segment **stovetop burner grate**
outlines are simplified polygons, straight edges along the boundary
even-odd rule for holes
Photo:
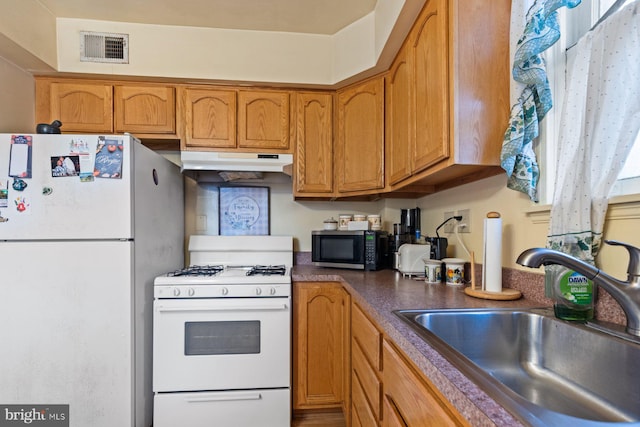
[[[248,270],[246,274],[247,276],[260,275],[284,275],[286,271],[286,267],[283,265],[269,266],[265,266],[257,265]]]
[[[224,270],[224,267],[221,265],[193,265],[186,268],[175,271],[169,275],[176,277],[179,276],[214,276],[218,274]]]

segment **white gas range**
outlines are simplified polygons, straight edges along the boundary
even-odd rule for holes
[[[157,277],[154,283],[154,354],[153,388],[154,394],[154,427],[181,425],[187,427],[209,426],[214,418],[217,425],[281,427],[289,426],[291,417],[291,269],[293,262],[293,245],[291,236],[190,236],[189,247],[191,267]]]

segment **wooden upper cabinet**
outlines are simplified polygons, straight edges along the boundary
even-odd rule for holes
[[[412,172],[412,151],[414,136],[414,111],[412,107],[413,67],[411,56],[412,52],[406,44],[398,54],[385,80],[385,151],[385,169],[390,185],[395,184],[409,177]]]
[[[62,132],[88,132],[113,133],[113,87],[109,84],[87,83],[77,83],[73,82],[65,83],[54,82],[45,87],[45,93],[48,88],[49,105],[36,104],[44,110],[48,109],[48,118],[44,119],[47,115],[47,111],[42,111],[37,115],[39,121],[50,122],[57,119],[62,122]]]
[[[394,193],[423,194],[437,191],[502,173],[499,162],[504,131],[509,115],[509,42],[510,0],[478,0],[470,3],[460,0],[427,0],[387,76],[386,122],[387,126],[387,165],[388,189]],[[402,114],[406,106],[406,96],[399,83],[405,62],[410,64],[410,95],[409,113],[413,128],[409,137],[410,175],[406,174],[403,151],[399,141],[404,140]],[[477,19],[484,14],[487,19]]]
[[[140,139],[168,141],[164,149],[173,149],[177,139],[176,104],[176,90],[173,84],[115,82],[97,80],[63,79],[43,77],[36,77],[36,123],[49,123],[54,120],[60,120],[62,124],[61,131],[65,133],[88,133],[92,134],[131,133]],[[154,142],[156,147],[160,147],[160,143]]]
[[[337,135],[336,144],[337,188],[338,192],[351,192],[381,189],[384,185],[384,83],[383,78],[379,77],[347,88],[339,91],[337,95]]]
[[[412,154],[414,161],[413,173],[419,171],[449,157],[450,153],[449,128],[448,39],[448,0],[428,0],[417,20],[409,40],[409,44],[413,61],[413,72],[414,84],[413,103],[415,118],[415,135],[413,139]]]
[[[175,88],[166,86],[140,86],[116,85],[114,89],[115,109],[115,132],[146,133],[176,134],[175,98]]]
[[[290,151],[290,91],[257,91],[239,90],[238,95],[238,148],[263,149]]]
[[[333,191],[333,97],[331,93],[311,92],[298,92],[296,96],[295,171],[295,178],[294,195],[306,195],[316,193],[326,194]]]
[[[183,149],[222,148],[236,148],[236,90],[195,89],[184,88],[181,95],[184,108],[184,134]]]

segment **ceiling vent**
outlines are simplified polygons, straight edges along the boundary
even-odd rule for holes
[[[95,62],[118,63],[125,64],[129,62],[128,40],[129,34],[106,33],[81,31],[80,36],[80,50],[81,56],[80,60],[84,62]]]

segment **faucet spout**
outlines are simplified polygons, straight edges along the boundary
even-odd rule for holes
[[[627,318],[626,332],[632,335],[640,337],[640,261],[640,249],[624,243],[613,241],[604,241],[608,244],[625,247],[629,251],[630,257],[627,281],[616,279],[597,268],[585,262],[567,254],[546,248],[534,248],[528,249],[521,253],[515,262],[521,265],[533,268],[537,268],[543,265],[561,265],[577,272],[591,280],[597,285],[603,288],[619,303]]]

